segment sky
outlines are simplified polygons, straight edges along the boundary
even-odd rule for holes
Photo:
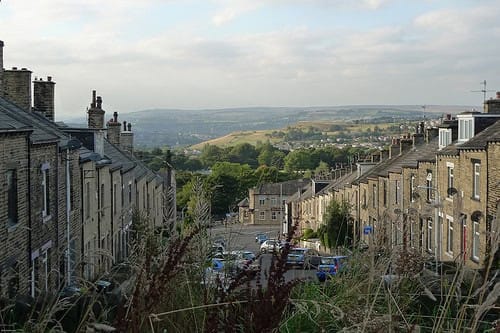
[[[62,120],[84,114],[94,89],[103,98],[103,108],[107,111],[129,112],[155,108],[171,108],[194,109],[263,106],[289,106],[390,105],[459,105],[480,106],[483,98],[481,82],[487,81],[486,90],[500,91],[500,7],[497,0],[187,0],[3,0],[0,4],[0,40],[4,41],[4,68],[25,67],[33,71],[33,78],[52,76],[56,84],[56,118]],[[487,98],[494,96],[494,92],[487,92]]]

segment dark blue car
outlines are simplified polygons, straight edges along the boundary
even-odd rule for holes
[[[330,278],[336,275],[344,269],[347,262],[347,256],[330,256],[328,257],[321,257],[321,261],[318,266],[316,274],[320,282],[324,282],[328,278]]]

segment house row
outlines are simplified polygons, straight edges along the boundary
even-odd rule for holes
[[[441,121],[439,126],[426,128],[423,122],[416,126],[415,132],[393,139],[388,149],[377,153],[378,157],[368,162],[357,162],[353,171],[343,173],[325,186],[318,187],[314,180],[290,198],[287,204],[288,214],[286,224],[298,226],[298,233],[307,229],[317,230],[324,221],[324,215],[331,200],[348,203],[350,208],[349,226],[353,232],[351,243],[370,245],[388,249],[414,249],[438,262],[459,262],[476,269],[485,267],[494,257],[491,252],[497,250],[500,237],[498,220],[500,197],[500,92],[496,98],[486,101],[484,112],[463,112],[454,117],[448,115]]]
[[[131,124],[119,121],[117,111],[105,122],[106,113],[102,106],[102,98],[93,91],[90,106],[86,110],[88,123],[86,128],[74,128],[55,122],[55,110],[54,106],[55,84],[51,77],[32,80],[32,72],[25,68],[3,69],[3,52],[4,42],[0,41],[0,222],[0,297],[13,297],[19,294],[36,296],[74,283],[81,278],[92,280],[110,270],[113,265],[126,260],[130,253],[130,242],[133,232],[134,212],[140,212],[152,226],[161,226],[174,217],[165,216],[165,202],[176,202],[167,197],[175,184],[172,173],[158,174],[151,171],[133,155],[133,135]]]

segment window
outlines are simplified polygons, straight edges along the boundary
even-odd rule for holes
[[[452,140],[452,130],[450,129],[441,128],[439,131],[439,149],[441,149],[451,144]]]
[[[132,200],[132,186],[131,182],[129,182],[128,187],[128,203],[131,204]]]
[[[473,160],[473,199],[479,200],[480,198],[480,169],[481,165],[479,160]]]
[[[430,202],[433,198],[433,179],[432,170],[427,169],[426,184],[426,198],[427,202]]]
[[[265,220],[265,213],[266,212],[262,211],[260,212],[259,213],[259,219],[261,220]]]
[[[43,203],[43,207],[42,216],[47,218],[50,214],[50,182],[49,169],[48,164],[44,164],[42,167],[42,187]]]
[[[87,220],[90,216],[90,184],[88,181],[85,185],[85,210],[84,215],[85,213],[85,217]]]
[[[264,204],[265,206],[265,199],[264,198],[260,198],[259,201],[259,205],[263,206]]]
[[[454,167],[450,165],[447,167],[448,173],[448,189],[453,188],[454,186]],[[450,190],[449,192],[448,190],[448,197],[452,197]]]
[[[113,214],[116,214],[117,210],[117,186],[115,182],[113,185]]]
[[[410,176],[410,202],[414,202],[415,200],[414,196],[415,190],[415,176],[416,175],[412,174]]]
[[[104,199],[105,189],[105,185],[103,184],[101,184],[100,199],[100,204],[99,209],[101,210],[101,214],[105,213],[104,212],[104,205],[105,201]]]
[[[400,180],[396,180],[395,183],[395,204],[399,204],[400,200]]]
[[[277,214],[274,210],[271,214],[271,219],[273,220],[277,220]]]
[[[271,198],[271,204],[274,206],[278,205],[277,204],[277,198]]]
[[[8,226],[12,226],[18,223],[18,208],[17,185],[17,177],[15,168],[10,170],[7,170],[7,181],[8,201],[8,205],[7,203],[8,209]]]
[[[383,182],[383,206],[386,207],[387,207],[387,182],[385,179]]]
[[[366,189],[363,189],[363,205],[365,209],[367,206],[367,196]]]
[[[472,250],[472,258],[477,261],[479,260],[480,250],[480,237],[479,222],[477,221],[473,221],[473,231]]]
[[[433,223],[432,219],[428,219],[427,222],[427,239],[426,237],[427,245],[427,250],[430,252],[434,251],[433,250],[433,240],[432,235]]]
[[[458,140],[461,141],[466,141],[473,137],[474,127],[473,119],[460,119],[459,122],[459,133]]]
[[[453,239],[454,235],[453,232],[454,228],[453,223],[453,218],[449,216],[447,216],[447,252],[451,254],[453,253]]]
[[[376,197],[377,191],[376,184],[373,184],[372,189],[372,195],[373,199],[372,202],[373,208],[376,208]]]

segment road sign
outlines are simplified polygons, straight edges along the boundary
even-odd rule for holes
[[[372,226],[365,226],[363,229],[363,234],[367,235],[372,233],[373,229]]]

